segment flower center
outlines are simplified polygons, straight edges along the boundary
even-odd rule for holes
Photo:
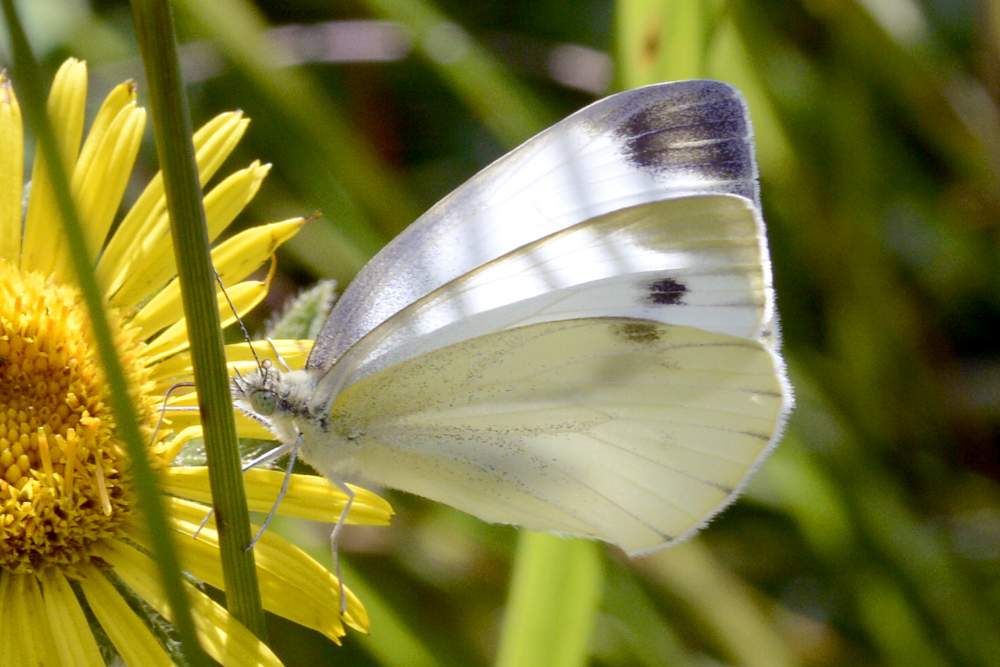
[[[132,495],[128,487],[124,452],[116,436],[102,370],[96,355],[85,305],[76,289],[55,284],[39,273],[23,272],[0,258],[0,568],[23,574],[51,566],[73,571],[75,565],[89,560],[92,544],[120,533],[132,505]],[[141,343],[134,328],[118,326],[115,340],[136,391],[147,382],[141,362]],[[156,414],[149,401],[139,401],[146,434],[151,434]]]

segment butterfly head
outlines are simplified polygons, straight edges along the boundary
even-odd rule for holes
[[[273,367],[269,360],[264,359],[251,373],[238,374],[232,379],[231,388],[234,405],[247,416],[265,425],[283,440],[283,431],[294,431],[293,421],[309,417],[308,398],[310,394],[308,377],[304,371],[292,371],[284,373]]]
[[[268,421],[285,406],[283,406],[282,376],[280,372],[272,366],[269,360],[264,360],[259,364],[257,369],[247,374],[238,374],[232,379],[231,388],[234,404],[246,414],[260,421]]]

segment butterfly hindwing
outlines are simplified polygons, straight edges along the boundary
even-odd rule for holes
[[[602,539],[635,554],[685,538],[729,502],[775,440],[789,399],[778,357],[760,341],[684,326],[627,318],[588,318],[532,324],[465,340],[375,372],[348,387],[335,401],[330,420],[331,434],[347,445],[339,447],[307,446],[303,453],[325,475],[339,475],[356,470],[373,481],[452,505],[485,520]]]

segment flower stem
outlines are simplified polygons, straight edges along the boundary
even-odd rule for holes
[[[211,261],[209,240],[195,160],[190,119],[177,56],[172,13],[167,0],[132,0],[133,17],[147,78],[156,145],[163,177],[197,389],[219,540],[228,608],[232,614],[258,637],[265,639],[265,623],[256,576],[254,552],[247,549],[251,536],[219,316],[217,308],[214,268]]]
[[[153,553],[157,562],[175,626],[186,656],[192,664],[200,665],[208,662],[198,642],[188,600],[183,587],[182,574],[155,475],[150,464],[122,364],[116,351],[103,299],[88,252],[83,231],[70,190],[66,166],[61,158],[47,110],[39,70],[12,0],[0,0],[9,31],[15,72],[21,88],[25,115],[36,137],[59,208],[61,221],[80,289],[88,310],[98,350],[105,372],[119,436],[126,447],[131,461],[131,471],[140,507],[149,528]]]

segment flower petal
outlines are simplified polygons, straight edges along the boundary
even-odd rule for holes
[[[161,173],[157,173],[132,207],[113,236],[98,263],[98,276],[103,285],[108,286],[107,293],[113,294],[136,265],[134,257],[144,238],[162,227],[168,226],[165,195]],[[200,180],[203,185],[212,177],[243,136],[249,121],[242,117],[242,112],[237,111],[220,114],[200,128],[194,135],[193,139]]]
[[[248,417],[239,410],[234,409],[237,434],[240,438],[248,438],[262,440],[273,440],[274,436],[264,425]],[[189,411],[171,413],[170,420],[173,430],[182,429],[181,433],[186,433],[188,429],[200,423],[200,418],[197,408],[196,395],[187,401],[193,408]],[[172,460],[186,443],[179,443],[175,445],[174,440],[169,440],[164,451],[165,460]],[[189,438],[188,441],[202,436],[200,434]]]
[[[235,410],[237,434],[241,438],[246,438],[262,440],[273,440],[273,435],[267,427],[259,422],[248,417],[239,410]]]
[[[147,363],[152,364],[188,348],[189,344],[186,327],[186,320],[181,318],[151,341],[145,352]],[[248,281],[228,287],[228,293],[233,305],[239,313],[247,313],[265,298],[268,290],[268,282],[256,281]],[[217,304],[223,328],[236,321],[236,318],[222,294],[217,294]]]
[[[53,648],[53,635],[45,610],[45,606],[38,588],[37,580],[34,575],[18,575],[0,570],[0,608],[3,612],[2,632],[1,636],[4,640],[0,645],[0,665],[40,665],[59,664],[59,659]]]
[[[130,101],[112,120],[89,157],[91,163],[84,169],[79,161],[74,176],[74,193],[92,259],[96,259],[117,211],[128,183],[141,142],[146,118],[146,111]]]
[[[203,437],[203,431],[200,423],[198,424],[184,428],[174,435],[174,437],[167,441],[156,445],[156,453],[163,461],[168,462],[172,461],[178,455],[185,445],[195,439]]]
[[[188,442],[202,437],[200,426],[201,420],[197,400],[197,393],[192,390],[185,393],[177,391],[168,399],[167,408],[169,412],[163,423],[163,428],[177,434],[157,447],[157,454],[165,461],[172,461]],[[266,426],[258,421],[249,417],[240,410],[233,408],[237,434],[241,438],[264,440],[273,440],[274,436]]]
[[[245,278],[264,263],[274,252],[277,247],[292,237],[301,228],[305,221],[300,217],[291,220],[253,227],[234,236],[212,250],[212,262],[223,284],[232,284]],[[140,328],[142,339],[148,338],[175,321],[182,308],[181,296],[178,279],[174,278],[169,284],[141,308],[132,320],[132,324]]]
[[[282,665],[269,648],[219,605],[189,583],[184,582],[191,606],[198,636],[206,652],[214,659],[224,665]],[[168,620],[172,618],[171,611],[161,587],[158,569],[155,561],[136,549],[120,541],[108,541],[100,550],[101,556],[114,566],[116,574],[137,594]]]
[[[258,577],[263,605],[267,610],[322,633],[338,644],[344,632],[339,613],[339,584],[335,576],[302,550],[273,532],[266,532],[254,547]],[[219,559],[218,538],[214,523],[211,519],[196,539],[185,539],[178,542],[185,568],[198,578],[224,591],[223,575]],[[205,506],[175,498],[169,498],[173,527],[180,534],[186,537],[191,536],[207,512]],[[348,603],[344,620],[353,628],[367,633],[368,623],[367,614],[357,597],[345,586]]]
[[[37,575],[41,581],[45,611],[51,627],[59,630],[53,633],[54,649],[59,657],[59,664],[70,665],[103,665],[104,662],[83,610],[64,575],[50,570]]]
[[[299,217],[268,224],[255,226],[230,238],[216,247],[213,253],[213,262],[224,284],[234,283],[243,279],[262,265],[268,258],[272,256],[277,248],[296,234],[306,222],[304,218]]]
[[[288,490],[277,512],[282,515],[332,523],[336,522],[346,502],[346,496],[323,477],[315,475],[293,474]],[[177,466],[166,469],[162,481],[164,491],[169,494],[205,503],[211,503],[211,494],[206,467],[183,467]],[[255,468],[245,472],[244,477],[248,506],[251,511],[266,513],[270,510],[278,495],[284,477],[285,471]],[[390,503],[368,490],[352,485],[348,485],[355,493],[355,499],[346,520],[347,524],[388,525],[393,512]]]
[[[78,190],[86,173],[93,164],[99,147],[103,142],[112,123],[122,110],[136,101],[136,87],[134,81],[128,81],[118,85],[106,96],[91,125],[72,174],[74,190]]]
[[[58,267],[68,266],[67,253],[60,222],[60,215],[44,158],[37,152],[34,161],[28,207],[24,230],[21,264],[22,269],[51,273]],[[87,86],[87,68],[84,62],[71,58],[64,62],[58,71],[53,82],[47,105],[61,156],[70,172],[78,153],[83,125]],[[65,274],[56,278],[69,278]]]
[[[144,622],[131,608],[122,596],[100,571],[94,568],[79,583],[90,609],[126,664],[170,667],[173,663],[170,657]]]
[[[21,239],[23,172],[23,136],[22,121],[19,106],[9,79],[0,70],[0,258],[6,259],[16,266],[19,262]]]
[[[274,363],[280,363],[274,354],[275,348],[290,368],[302,368],[313,344],[312,340],[295,340],[280,339],[273,340],[274,348],[267,341],[253,341],[254,348],[252,352],[246,342],[234,343],[225,346],[227,365],[231,373],[235,370],[242,372],[256,367],[256,358],[262,360],[269,359]],[[156,383],[156,392],[162,392],[177,382],[191,379],[194,372],[189,353],[183,352],[157,363],[151,370],[150,376]]]
[[[249,166],[230,175],[205,196],[204,202],[209,239],[214,241],[246,206],[253,199],[271,168],[271,164],[263,164],[255,160]]]
[[[150,229],[129,257],[131,265],[142,269],[128,273],[111,300],[112,305],[125,308],[133,307],[164,286],[176,273],[176,264],[168,224],[162,224]],[[254,162],[251,166],[232,174],[212,189],[204,198],[204,204],[209,240],[214,240],[235,218],[257,192],[270,167]]]

